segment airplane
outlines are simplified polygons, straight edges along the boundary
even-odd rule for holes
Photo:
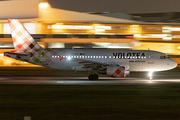
[[[66,70],[83,71],[87,71],[92,73],[88,76],[89,80],[96,80],[99,78],[98,74],[106,74],[111,77],[126,77],[130,75],[130,71],[148,71],[148,77],[151,81],[154,71],[163,71],[172,69],[176,67],[177,63],[173,60],[169,58],[166,54],[160,52],[149,50],[113,50],[107,49],[103,50],[91,49],[70,49],[46,48],[42,48],[33,38],[20,22],[16,19],[8,19],[9,23],[14,46],[15,50],[14,51],[4,52],[4,56],[6,56],[18,60],[38,65],[56,69]]]

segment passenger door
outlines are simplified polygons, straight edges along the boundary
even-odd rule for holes
[[[154,60],[154,53],[153,52],[149,52],[148,60],[148,64],[151,70],[153,68]]]

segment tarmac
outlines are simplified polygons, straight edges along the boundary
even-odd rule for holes
[[[1,67],[0,70],[0,84],[28,84],[35,85],[39,84],[52,85],[139,85],[160,84],[180,84],[180,68],[178,68],[168,71],[158,72],[154,72],[153,75],[153,79],[149,80],[147,76],[148,72],[131,72],[129,77],[123,78],[115,78],[109,77],[106,75],[98,75],[100,76],[98,80],[94,80],[92,81],[88,80],[87,76],[91,73],[85,72],[79,72],[75,73],[74,71],[64,71],[46,68],[40,67]]]

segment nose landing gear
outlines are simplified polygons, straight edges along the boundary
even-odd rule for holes
[[[88,78],[90,79],[88,80],[98,80],[99,77],[98,74],[92,74],[91,75],[90,74]]]

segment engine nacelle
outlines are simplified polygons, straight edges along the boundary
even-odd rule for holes
[[[125,72],[126,74],[125,67],[123,66],[117,66],[113,67],[109,66],[107,68],[107,75],[113,77],[126,77],[126,75]]]

